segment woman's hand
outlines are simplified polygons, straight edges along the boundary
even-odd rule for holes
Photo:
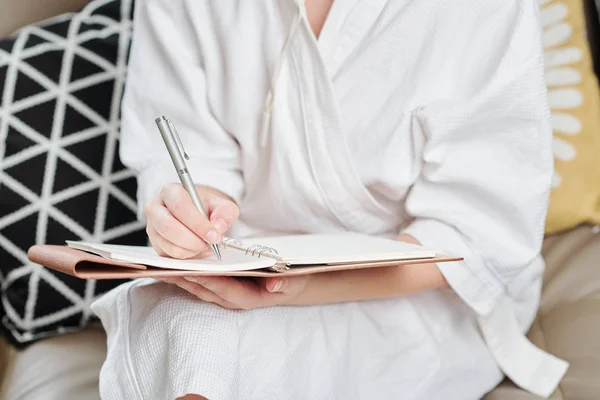
[[[171,277],[158,279],[178,286],[205,302],[216,304],[227,309],[251,309],[282,305],[293,305],[298,306],[324,304],[354,301],[382,299],[406,295],[427,290],[447,288],[448,284],[435,264],[410,264],[380,268],[350,270],[302,276],[281,276],[264,279],[242,279],[230,277]],[[418,244],[416,239],[407,235],[400,235],[397,240]]]
[[[194,205],[189,195],[181,184],[173,183],[164,187],[159,195],[147,203],[144,209],[147,220],[147,233],[155,251],[160,255],[183,259],[212,254],[209,244],[216,244],[222,240],[222,236],[239,216],[239,209],[233,201],[223,194],[213,189],[201,186],[197,187],[198,194],[208,214],[210,221],[206,219]]]
[[[184,278],[176,277],[159,279],[180,287],[203,301],[213,303],[227,309],[244,310],[280,305],[293,304],[296,298],[300,297],[309,283],[311,276],[282,277],[276,277],[264,279],[240,279],[229,277],[188,277]]]

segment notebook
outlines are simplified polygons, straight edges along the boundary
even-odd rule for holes
[[[85,279],[114,279],[150,276],[226,275],[233,276],[267,276],[278,273],[295,275],[351,269],[387,266],[414,263],[431,263],[457,261],[462,258],[441,256],[434,251],[420,246],[383,238],[351,233],[338,234],[311,234],[245,239],[241,241],[226,238],[220,246],[222,257],[220,261],[213,257],[184,260],[158,256],[151,247],[129,246],[70,241],[64,246],[36,245],[29,250],[28,255],[31,260],[47,267]]]

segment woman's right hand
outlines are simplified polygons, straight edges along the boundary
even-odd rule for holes
[[[209,245],[219,243],[226,232],[239,216],[239,210],[236,204],[226,196],[216,190],[201,186],[196,187],[201,201],[207,212],[210,220],[206,219],[194,205],[189,195],[182,185],[177,183],[172,183],[165,186],[160,194],[146,204],[144,210],[147,220],[147,233],[154,249],[159,255],[182,259],[210,255],[212,251]]]

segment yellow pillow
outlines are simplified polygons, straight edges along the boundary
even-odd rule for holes
[[[546,233],[552,233],[571,228],[582,223],[600,224],[600,90],[593,69],[589,46],[587,40],[583,0],[540,0],[542,20],[544,31],[543,35],[546,69],[546,78],[554,135],[554,148],[555,170],[546,225]]]

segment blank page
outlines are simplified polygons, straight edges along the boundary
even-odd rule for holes
[[[214,255],[210,257],[202,259],[190,259],[182,260],[158,256],[151,247],[135,246],[128,246],[67,241],[68,246],[77,249],[90,252],[112,260],[146,265],[160,268],[186,270],[218,272],[232,271],[253,270],[272,267],[276,264],[276,260],[265,257],[257,258],[235,250],[228,250],[222,251],[222,261],[217,260]]]
[[[246,239],[242,240],[244,246],[257,244],[273,248],[278,252],[285,262],[294,265],[304,265],[350,263],[388,261],[430,258],[435,257],[436,252],[419,246],[384,238],[363,235],[352,233],[342,233],[340,234],[313,234],[258,238]]]

